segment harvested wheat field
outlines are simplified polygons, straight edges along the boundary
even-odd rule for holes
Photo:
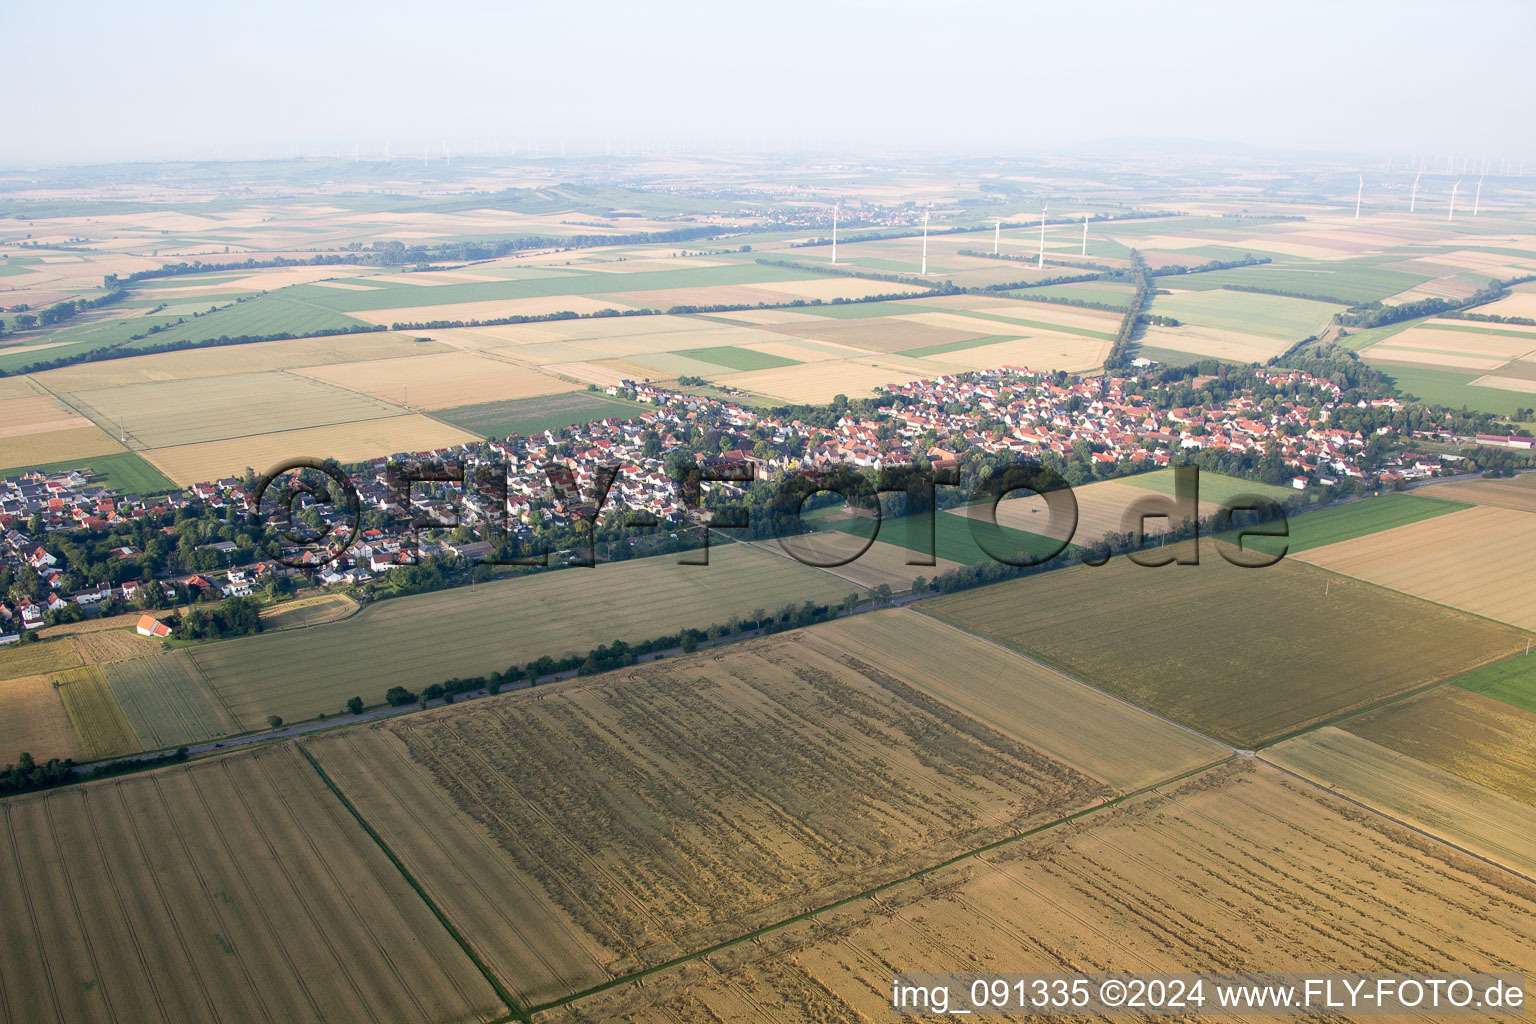
[[[1536,714],[1456,685],[1448,685],[1341,722],[1341,729],[1536,807]]]
[[[0,905],[12,930],[0,963],[5,1020],[34,1022],[356,1021],[486,1022],[506,1012],[489,985],[373,842],[295,750],[285,745],[169,769],[8,800],[0,805],[0,840],[12,869],[0,874]]]
[[[32,643],[8,645],[0,648],[0,679],[45,674],[80,666],[83,662],[77,650],[74,639],[65,637]]]
[[[336,459],[344,463],[399,453],[414,453],[477,441],[477,437],[424,415],[410,414],[237,438],[148,450],[140,454],[180,486],[240,474],[247,465],[262,473],[280,461],[299,456]]]
[[[323,594],[318,596],[302,598],[263,608],[260,613],[263,631],[269,631],[316,626],[348,617],[358,610],[358,603],[345,594]]]
[[[794,403],[827,403],[838,393],[852,398],[867,397],[876,387],[939,375],[943,367],[931,367],[915,370],[898,360],[878,362],[850,359],[833,360],[760,370],[714,375],[709,378],[719,384],[782,399]]]
[[[300,371],[303,375],[411,408],[433,409],[505,399],[533,397],[578,389],[578,384],[541,373],[532,368],[465,352],[447,353],[313,367]]]
[[[923,557],[905,547],[875,539],[858,557],[844,565],[826,567],[825,571],[859,586],[872,589],[884,583],[898,593],[910,589],[915,577],[921,576],[930,579],[949,569],[958,567],[960,563],[938,558],[935,565],[909,565],[907,560]],[[846,559],[860,551],[867,539],[839,531],[797,535],[785,539],[790,547],[791,556],[808,564]],[[781,556],[786,552],[779,542],[762,542],[760,546],[768,553]]]
[[[1483,479],[1430,485],[1421,492],[1426,496],[1490,506],[1495,506],[1536,513],[1536,474],[1526,474],[1506,479]]]
[[[159,448],[399,415],[400,408],[291,373],[276,371],[128,385],[70,393],[70,397],[102,425],[124,430],[140,447]]]
[[[38,381],[60,393],[137,384],[288,369],[298,367],[439,353],[451,350],[446,345],[385,332],[276,341],[170,352],[79,364],[36,374]]]
[[[1536,548],[1536,514],[1497,507],[1480,507],[1460,511],[1370,535],[1306,551],[1295,557],[1330,570],[1527,629],[1536,629],[1536,577],[1518,554]]]
[[[88,664],[82,667],[55,672],[53,678],[60,698],[79,742],[82,758],[92,760],[113,757],[136,752],[141,748],[133,729],[116,700],[100,668]]]
[[[1263,754],[1263,758],[1468,851],[1526,875],[1536,875],[1536,807],[1431,764],[1336,727],[1327,727],[1278,745]]]
[[[80,459],[123,452],[125,446],[89,422],[84,426],[52,431],[15,434],[0,438],[0,468],[21,467]]]
[[[114,629],[82,632],[76,635],[75,644],[85,663],[103,665],[156,654],[161,650],[162,642],[118,627]]]
[[[1141,528],[1147,536],[1161,535],[1171,529],[1168,518],[1150,513],[1172,507],[1178,515],[1172,527],[1178,527],[1187,518],[1172,495],[1162,495],[1121,481],[1109,480],[1073,488],[1072,493],[1077,502],[1078,518],[1075,528],[1063,518],[1052,517],[1044,499],[1034,494],[1019,491],[996,504],[996,520],[998,525],[1060,540],[1084,544],[1100,540],[1107,534],[1127,533],[1125,516],[1138,508],[1149,516],[1139,526],[1133,520],[1131,530]],[[975,504],[951,510],[949,514],[985,519],[989,505]],[[1196,518],[1204,519],[1221,511],[1225,506],[1202,499],[1197,506]]]
[[[1081,808],[1108,794],[1107,786],[1032,747],[966,716],[810,629],[487,701],[461,709],[411,716],[378,729],[342,731],[306,744],[361,812],[421,875],[452,918],[471,913],[464,930],[503,977],[528,980],[522,997],[535,1003],[739,935]],[[538,938],[532,950],[507,923],[472,924],[493,915],[474,890],[519,894],[510,922],[560,922],[560,930],[524,923]],[[431,828],[406,824],[395,780],[414,776],[427,788],[406,806]],[[451,850],[480,844],[481,853],[461,864]]]
[[[81,758],[81,749],[67,713],[49,675],[31,675],[0,680],[0,765],[13,765],[21,753],[27,752],[39,763],[53,758]]]
[[[7,439],[23,435],[70,430],[91,426],[90,421],[64,406],[56,399],[50,396],[32,397],[0,400],[0,443]]]
[[[614,1021],[648,1024],[817,1020],[874,1023],[890,1019],[890,979],[894,971],[1183,972],[1315,971],[1321,963],[1363,971],[1446,970],[1527,972],[1536,958],[1529,922],[1536,913],[1536,887],[1265,767],[1236,762],[1159,792],[1004,847],[709,957],[538,1015],[538,1024]]]
[[[1141,566],[1120,555],[1101,567],[1077,566],[924,601],[923,612],[1039,659],[1071,675],[1236,746],[1250,748],[1371,703],[1455,675],[1524,648],[1525,637],[1513,629],[1365,583],[1335,576],[1289,558],[1260,570],[1230,566],[1206,540],[1198,565]],[[1189,555],[1189,545],[1171,545],[1155,554]]]

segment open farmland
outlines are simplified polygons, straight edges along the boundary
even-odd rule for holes
[[[488,438],[502,438],[514,434],[528,435],[614,417],[631,418],[639,412],[640,406],[603,395],[581,391],[524,399],[513,399],[461,406],[438,411],[437,418],[468,431]]]
[[[1439,492],[1436,487],[1410,494],[1390,493],[1291,516],[1287,519],[1287,535],[1283,537],[1248,536],[1244,541],[1245,548],[1275,555],[1284,551],[1291,555],[1452,513],[1470,507],[1464,503],[1423,496]]]
[[[132,753],[142,749],[131,726],[108,685],[101,668],[94,665],[55,672],[53,677],[59,696],[78,739],[83,758],[92,760]]]
[[[222,708],[203,682],[188,652],[180,649],[107,665],[104,670],[111,692],[142,748],[148,750],[172,748],[239,731],[234,718]]]
[[[758,607],[772,611],[789,602],[837,603],[853,588],[847,583],[791,561],[736,544],[712,547],[709,566],[678,565],[676,555],[603,564],[595,569],[566,569],[377,603],[346,620],[307,630],[292,630],[204,645],[191,651],[193,662],[245,729],[260,726],[271,713],[294,721],[339,710],[348,698],[361,694],[368,704],[381,702],[386,689],[398,683],[413,688],[457,676],[466,677],[498,671],[542,657],[579,653],[615,639],[636,641],[727,621],[734,614],[745,617]]]
[[[506,1012],[488,983],[309,765],[289,745],[3,802],[0,829],[10,868],[0,878],[0,904],[13,931],[0,959],[5,1019],[30,1022],[351,1021],[413,1020],[445,1024],[491,1021]]]
[[[1259,570],[1229,566],[1207,542],[1198,565],[1145,568],[1119,556],[1102,567],[1079,566],[938,598],[923,604],[926,613],[1037,658],[1073,676],[1240,747],[1251,747],[1391,695],[1446,678],[1524,647],[1523,636],[1505,627],[1286,560]]]
[[[1536,474],[1524,474],[1513,478],[1501,479],[1488,478],[1466,481],[1458,481],[1432,485],[1419,490],[1421,494],[1456,502],[1467,502],[1480,505],[1495,506],[1536,513]]]
[[[81,749],[67,713],[49,675],[31,675],[0,679],[0,765],[14,764],[22,752],[30,753],[38,763],[53,758],[81,758]]]
[[[358,610],[357,602],[347,595],[337,593],[301,598],[262,608],[260,615],[263,631],[269,631],[309,627],[349,617]]]
[[[173,483],[135,452],[117,451],[111,454],[8,468],[0,471],[0,475],[10,476],[32,471],[49,474],[78,470],[88,473],[93,483],[110,488],[120,493],[136,493],[142,495],[159,494],[174,489]]]
[[[467,352],[449,352],[439,354],[326,365],[299,370],[302,375],[393,403],[426,410],[503,399],[519,399],[575,390],[582,385],[542,373],[530,367]]]
[[[1536,630],[1536,579],[1515,552],[1531,551],[1536,542],[1536,514],[1496,507],[1476,507],[1308,551],[1301,559],[1329,570],[1523,628]]]
[[[1265,336],[1293,342],[1318,334],[1343,307],[1321,302],[1270,295],[1221,290],[1211,290],[1154,296],[1149,310],[1152,314],[1174,317],[1182,322],[1227,331]],[[1158,282],[1162,287],[1178,288],[1178,278]]]
[[[72,637],[62,637],[24,645],[17,644],[0,647],[0,678],[10,678],[51,673],[81,666],[82,661]]]
[[[326,364],[450,352],[449,346],[392,333],[380,332],[276,341],[170,352],[78,364],[35,374],[37,382],[60,394],[126,385],[288,369]]]
[[[907,561],[920,556],[907,548],[877,539],[855,559],[843,565],[829,566],[826,571],[861,587],[871,589],[885,583],[898,593],[910,589],[915,578],[919,576],[929,579],[949,569],[958,567],[959,563],[935,558],[935,565],[910,565]],[[794,557],[807,559],[808,563],[830,562],[848,558],[862,547],[865,538],[838,531],[797,535],[792,542]],[[771,550],[781,550],[774,542],[763,542]]]
[[[1335,727],[1327,727],[1278,745],[1264,754],[1263,758],[1473,853],[1528,876],[1536,874],[1536,807],[1432,764]]]
[[[1344,721],[1340,727],[1353,734],[1502,793],[1531,806],[1536,806],[1536,714],[1456,685],[1447,685]]]
[[[1509,658],[1483,666],[1454,680],[1455,684],[1470,691],[1488,696],[1511,706],[1536,713],[1536,660],[1530,659],[1522,652],[1521,656]]]
[[[261,473],[281,460],[301,455],[322,458],[333,458],[344,463],[397,453],[409,453],[462,444],[476,440],[475,436],[421,414],[388,416],[356,422],[255,434],[251,436],[147,450],[143,457],[181,486],[241,473],[247,465]]]
[[[1107,793],[1101,782],[928,696],[901,677],[842,649],[834,635],[811,629],[551,687],[307,742],[327,772],[410,866],[416,863],[451,917],[491,918],[473,889],[515,894],[531,908],[512,914],[538,936],[534,949],[503,922],[465,928],[487,961],[528,987],[519,995],[534,1002],[677,956],[892,879],[1082,807]],[[405,826],[393,780],[417,775],[434,784],[436,798],[411,800],[411,811],[437,823],[432,836]],[[496,845],[462,862],[451,851],[487,833]],[[944,667],[924,664],[916,673],[927,678]],[[475,888],[458,880],[460,871],[480,878]],[[534,777],[560,781],[529,788]],[[532,925],[559,922],[559,932]]]
[[[1316,970],[1319,964],[1348,964],[1352,970],[1384,972],[1407,970],[1525,971],[1536,956],[1528,922],[1536,911],[1536,887],[1264,767],[1235,764],[980,856],[691,963],[538,1015],[538,1024],[625,1020],[634,1024],[705,1024],[724,1020],[768,1024],[786,1020],[880,1021],[889,1018],[891,973],[904,970],[1082,972],[1243,972]]]
[[[223,306],[214,312],[195,318],[188,316],[138,341],[125,342],[129,348],[142,348],[184,341],[196,342],[223,337],[290,335],[341,331],[361,325],[358,319],[301,300],[286,293],[258,296]]]
[[[28,467],[39,464],[62,462],[78,464],[125,451],[124,447],[112,436],[81,418],[85,425],[58,430],[39,432],[15,433],[8,436],[0,436],[0,475],[14,475]]]
[[[137,447],[153,449],[399,415],[401,408],[290,373],[276,371],[128,385],[70,393],[69,399],[88,412],[102,427],[115,430],[120,423]]]

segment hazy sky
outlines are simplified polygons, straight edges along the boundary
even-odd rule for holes
[[[522,3],[272,2],[0,3],[9,82],[0,164],[278,154],[393,144],[394,150],[537,142],[548,152],[564,136],[571,151],[635,142],[778,147],[791,137],[829,148],[989,149],[1011,155],[1104,138],[1166,136],[1350,152],[1536,158],[1529,128],[1536,83],[1527,61],[1536,33],[1536,3],[1385,3],[1159,3],[834,0],[746,3],[739,0]]]

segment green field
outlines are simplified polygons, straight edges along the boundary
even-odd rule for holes
[[[1008,323],[1060,333],[1073,334],[1100,340],[1113,341],[1115,336],[1113,332],[1101,331],[1045,321],[1034,320],[1012,315],[1004,315],[983,311],[952,310],[948,312],[974,319]]]
[[[1536,713],[1536,658],[1522,653],[1477,669],[1453,680],[1457,686],[1496,699],[1512,706]]]
[[[1246,548],[1276,554],[1284,547],[1290,555],[1311,549],[1360,537],[1472,507],[1464,503],[1399,493],[1389,493],[1291,517],[1288,521],[1289,536],[1285,538],[1254,536],[1243,541]]]
[[[235,337],[244,335],[261,336],[283,333],[296,335],[330,331],[341,331],[363,325],[363,321],[288,296],[292,289],[284,289],[279,292],[261,295],[196,318],[187,315],[182,322],[128,344],[132,348],[146,348],[184,341],[204,341],[224,336]]]
[[[159,315],[151,317],[122,317],[75,327],[68,327],[53,333],[34,337],[31,341],[47,343],[50,347],[28,351],[16,351],[0,348],[0,373],[12,373],[37,363],[76,356],[98,348],[116,346],[127,342],[134,335],[143,333],[158,324],[174,323],[177,318]]]
[[[434,418],[489,438],[502,438],[513,434],[528,435],[614,417],[634,418],[645,405],[590,392],[572,392],[553,395],[475,404],[440,410],[433,413]]]
[[[0,477],[15,476],[25,472],[36,471],[48,474],[88,467],[102,485],[120,493],[157,494],[175,490],[175,484],[137,454],[130,451],[53,463],[0,469]]]
[[[1185,323],[1294,341],[1320,333],[1340,307],[1319,302],[1269,295],[1223,290],[1209,290],[1154,296],[1149,313],[1173,317]]]
[[[1118,556],[1102,567],[1078,566],[924,601],[922,611],[1044,662],[1072,676],[1242,748],[1251,748],[1393,695],[1457,675],[1480,664],[1524,648],[1524,635],[1513,629],[1289,560],[1259,570],[1231,567],[1206,543],[1199,565],[1144,568]]]
[[[899,352],[900,355],[917,358],[940,355],[949,352],[958,351],[1013,340],[1018,336],[1012,335],[994,335],[915,348]]]
[[[1471,385],[1480,375],[1375,363],[1371,364],[1392,380],[1401,393],[1413,396],[1427,404],[1440,405],[1455,409],[1463,408],[1512,418],[1516,409],[1536,405],[1536,398],[1529,394]]]
[[[973,521],[984,534],[988,546],[994,550],[1037,557],[1055,550],[1060,542],[1034,534],[941,511],[937,515],[937,524],[930,529],[929,522],[931,514],[883,519],[878,532],[879,540],[925,554],[929,553],[929,537],[933,538],[933,553],[937,558],[972,565],[995,560],[977,542],[971,528]],[[868,537],[872,520],[859,518],[837,521],[831,528],[858,536]],[[1063,554],[1069,554],[1076,549],[1069,545]],[[914,567],[915,574],[923,571],[920,567]]]
[[[233,720],[222,715],[198,681],[196,668],[185,650],[111,664],[104,667],[108,684],[144,749],[151,750],[193,743],[235,731]]]
[[[1295,489],[1278,485],[1272,485],[1209,471],[1202,470],[1199,474],[1199,500],[1224,504],[1239,495],[1260,495],[1282,502],[1299,494]],[[1173,496],[1175,478],[1173,469],[1164,469],[1115,479],[1119,482]]]
[[[1020,290],[1012,294],[1039,297],[1046,296],[1107,304],[1124,309],[1129,307],[1133,294],[1128,286],[1101,285],[1090,282],[1075,284],[1045,286]]]
[[[713,545],[708,566],[680,565],[677,554],[605,564],[595,569],[572,568],[376,603],[345,620],[325,625],[210,643],[189,650],[194,666],[244,729],[261,727],[270,713],[295,721],[337,712],[349,697],[359,694],[367,704],[381,703],[388,687],[399,684],[415,690],[435,682],[499,671],[546,656],[558,657],[619,639],[638,641],[672,633],[686,627],[702,628],[762,609],[772,611],[790,602],[837,603],[855,587],[830,575],[742,544]]]
[[[367,278],[368,291],[350,291],[311,285],[297,285],[272,294],[293,302],[308,304],[341,313],[357,311],[535,297],[570,296],[600,296],[606,293],[804,280],[815,276],[806,272],[751,263],[737,263],[711,267],[693,266],[675,270],[643,271],[619,275],[601,272],[575,272],[557,277],[542,276],[490,282],[423,286],[393,282],[388,276]]]
[[[710,363],[735,370],[759,370],[800,364],[801,360],[795,360],[734,346],[715,346],[702,348],[677,350],[673,354]]]
[[[1336,299],[1358,304],[1382,300],[1430,280],[1428,275],[1376,266],[1373,261],[1352,261],[1345,263],[1279,262],[1252,267],[1185,275],[1159,280],[1163,285],[1201,291],[1218,289],[1227,284],[1266,289],[1313,297],[1321,301]]]

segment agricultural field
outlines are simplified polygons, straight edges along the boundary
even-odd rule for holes
[[[535,369],[483,355],[461,352],[325,365],[297,371],[304,376],[399,405],[428,410],[495,400],[526,398],[575,390],[582,385],[542,373]]]
[[[1440,493],[1433,487],[1411,494],[1389,493],[1288,517],[1286,537],[1247,536],[1243,542],[1245,548],[1273,555],[1284,553],[1296,555],[1312,549],[1378,533],[1472,507],[1464,503],[1427,496]]]
[[[1536,661],[1527,660],[1523,652],[1520,657],[1508,658],[1479,668],[1453,680],[1456,685],[1475,693],[1487,696],[1514,707],[1536,713]]]
[[[125,452],[125,448],[117,440],[82,417],[83,425],[60,430],[20,433],[0,437],[0,475],[16,475],[33,465],[60,462],[73,466]]]
[[[158,653],[106,665],[103,670],[112,695],[130,726],[141,748],[147,750],[168,749],[239,731],[236,721],[209,691],[187,650]]]
[[[1395,702],[1340,723],[1340,729],[1503,794],[1528,805],[1536,806],[1536,714],[1463,687],[1458,679],[1457,685],[1442,686],[1406,700]]]
[[[71,725],[78,739],[82,757],[88,761],[138,752],[142,748],[133,729],[118,703],[100,667],[90,664],[53,673],[53,680]]]
[[[1261,570],[1232,567],[1206,541],[1197,564],[1146,568],[1118,556],[1102,567],[1078,566],[924,601],[923,612],[1035,658],[1068,674],[1236,746],[1249,748],[1422,685],[1445,679],[1524,648],[1524,637],[1512,629],[1286,559]],[[1169,554],[1189,554],[1188,544],[1168,547]]]
[[[736,544],[712,546],[709,566],[678,565],[676,555],[609,563],[594,569],[564,569],[441,592],[381,601],[344,620],[308,630],[291,630],[202,645],[189,651],[195,667],[244,729],[261,727],[270,713],[294,721],[337,712],[348,698],[360,694],[368,704],[382,702],[384,691],[398,682],[414,689],[455,676],[471,677],[549,656],[580,653],[616,639],[636,641],[747,616],[759,607],[771,611],[791,602],[837,603],[853,588],[848,583],[781,557]]]
[[[872,589],[882,584],[888,585],[897,593],[909,590],[918,575],[930,579],[949,569],[958,567],[960,563],[935,558],[935,565],[909,565],[908,561],[919,556],[914,551],[886,541],[875,540],[853,560],[843,565],[829,566],[824,570],[862,588]],[[839,530],[797,536],[785,545],[796,558],[804,558],[808,564],[828,563],[848,558],[863,547],[863,539]],[[772,542],[758,542],[771,551],[784,549]]]
[[[497,893],[519,893],[516,920],[561,922],[558,933],[538,929],[535,949],[505,926],[464,928],[489,964],[528,987],[518,997],[535,1003],[735,936],[868,888],[1088,805],[1108,792],[1103,783],[924,694],[906,680],[942,675],[947,665],[873,665],[844,650],[828,631],[810,629],[554,687],[314,740],[306,745],[366,819],[400,820],[393,780],[418,774],[436,790],[435,798],[410,803],[444,838],[382,826],[385,842],[404,850],[408,871],[417,862],[452,919],[475,894],[455,877],[470,870]],[[497,848],[462,864],[449,851],[487,832]],[[531,778],[559,779],[561,784],[528,788]],[[487,910],[463,908],[483,920]]]
[[[301,598],[262,608],[260,614],[263,631],[272,631],[297,628],[305,628],[349,617],[358,610],[357,602],[345,594],[323,594],[318,596]]]
[[[296,288],[293,292],[271,293],[222,306],[216,311],[196,317],[178,317],[178,322],[138,340],[124,343],[131,348],[146,348],[186,341],[196,342],[224,337],[314,334],[342,331],[363,325],[360,320],[299,299]]]
[[[1530,394],[1494,387],[1487,387],[1473,384],[1480,376],[1480,372],[1465,372],[1381,363],[1375,367],[1391,380],[1399,391],[1424,403],[1454,409],[1464,408],[1513,418],[1517,409],[1530,407],[1536,403]]]
[[[1239,762],[1033,836],[689,963],[539,1014],[539,1024],[620,1019],[642,1024],[801,1020],[876,1021],[888,1018],[891,973],[913,963],[935,971],[1009,970],[1166,972],[1305,971],[1325,962],[1386,973],[1411,964],[1457,964],[1461,970],[1522,971],[1536,955],[1527,922],[1536,911],[1536,891],[1529,884],[1265,767]]]
[[[1300,559],[1325,569],[1526,629],[1536,629],[1536,581],[1516,553],[1531,550],[1536,541],[1536,514],[1498,507],[1475,507],[1307,551]]]
[[[0,647],[0,678],[12,678],[51,673],[81,666],[83,663],[72,637],[64,637],[40,642]]]
[[[328,457],[346,463],[394,453],[409,453],[473,442],[475,436],[421,414],[388,416],[351,423],[260,433],[250,436],[146,450],[142,456],[166,476],[183,486],[241,473],[246,466],[263,472],[280,461],[297,456]]]
[[[581,391],[528,399],[511,399],[438,410],[436,417],[452,425],[487,438],[503,438],[513,434],[528,435],[614,417],[630,418],[641,410],[638,405],[600,394]]]
[[[174,488],[173,482],[135,453],[121,451],[115,454],[93,456],[85,459],[68,459],[64,461],[12,467],[0,471],[0,476],[16,476],[32,471],[49,474],[77,469],[87,471],[92,481],[122,493],[134,493],[145,495],[163,493]]]
[[[1536,474],[1524,474],[1510,478],[1489,478],[1433,484],[1420,490],[1423,495],[1449,501],[1466,502],[1480,505],[1495,506],[1536,513]]]
[[[5,1018],[38,1022],[165,1021],[417,1020],[445,1024],[489,1023],[506,1012],[490,985],[377,846],[292,746],[279,746],[149,773],[7,800],[0,807],[0,836],[13,867],[0,878],[0,904],[13,928],[0,963]]]
[[[1221,290],[1184,292],[1154,296],[1148,311],[1156,315],[1170,316],[1184,323],[1237,333],[1271,337],[1293,343],[1320,332],[1343,307],[1321,302],[1270,295]],[[1158,282],[1159,287],[1177,290],[1179,279],[1166,279]]]
[[[1286,742],[1264,752],[1263,758],[1474,854],[1528,876],[1536,873],[1536,807],[1430,763],[1336,727],[1327,727]]]
[[[156,449],[335,424],[344,424],[399,415],[402,408],[291,373],[274,371],[117,386],[69,393],[68,397],[102,426],[116,428],[120,423],[137,449]]]
[[[1061,546],[1059,541],[1009,526],[1000,514],[998,525],[971,521],[965,516],[946,511],[882,519],[876,543],[888,543],[925,556],[932,554],[938,561],[964,565],[974,565],[995,560],[994,553],[1010,558],[1038,558],[1055,551]],[[862,538],[870,537],[871,521],[863,518],[828,520],[827,527]],[[782,542],[788,550],[796,550],[796,545],[815,543],[797,538],[785,538]],[[938,567],[914,567],[915,572],[931,578],[938,572]],[[1073,550],[1069,545],[1065,550],[1069,554]],[[850,549],[838,548],[849,553]]]
[[[0,765],[14,765],[22,752],[30,753],[39,764],[51,758],[81,758],[80,744],[50,674],[11,676],[0,681]]]

